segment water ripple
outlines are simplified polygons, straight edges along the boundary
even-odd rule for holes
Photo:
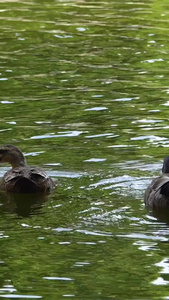
[[[30,137],[30,139],[45,139],[49,138],[64,137],[74,137],[78,136],[84,132],[82,131],[65,131],[67,132],[62,132],[58,134],[51,133],[42,135],[34,136]]]

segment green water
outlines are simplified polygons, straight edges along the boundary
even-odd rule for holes
[[[168,222],[151,216],[144,208],[143,194],[152,177],[160,173],[163,158],[168,154],[169,141],[168,86],[169,63],[168,56],[169,43],[168,24],[169,5],[167,1],[84,1],[53,1],[32,0],[28,1],[0,1],[0,143],[17,145],[25,153],[28,164],[42,166],[59,184],[54,193],[47,198],[27,198],[24,194],[18,199],[0,192],[0,297],[10,299],[79,299],[83,300],[132,299],[169,299],[169,228]],[[9,166],[1,165],[0,176],[2,176]]]

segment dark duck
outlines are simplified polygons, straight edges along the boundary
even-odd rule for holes
[[[7,163],[11,164],[12,168],[8,171],[7,171],[2,179],[0,187],[4,190],[8,192],[19,193],[50,193],[54,187],[54,184],[52,180],[41,168],[28,166],[26,163],[26,160],[22,152],[16,147],[12,145],[7,145],[3,146],[0,146],[0,163]]]
[[[162,209],[169,208],[169,156],[164,159],[162,170],[162,175],[152,180],[151,184],[147,187],[144,198],[145,204],[147,207],[151,207],[155,209]]]

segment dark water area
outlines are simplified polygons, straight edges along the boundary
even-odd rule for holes
[[[31,299],[88,299],[92,300],[123,299],[169,299],[169,225],[167,212],[161,216],[152,214],[145,209],[143,199],[144,191],[153,177],[161,173],[162,159],[169,154],[169,109],[169,49],[169,36],[168,25],[169,5],[168,1],[99,1],[81,0],[45,1],[41,0],[23,1],[16,0],[6,1],[1,0],[0,8],[0,144],[13,144],[21,149],[25,155],[28,164],[42,166],[55,181],[59,180],[59,184],[54,193],[46,197],[27,195],[13,196],[0,191],[0,298]],[[9,166],[1,164],[0,171],[1,178]]]

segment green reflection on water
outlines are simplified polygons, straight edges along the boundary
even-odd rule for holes
[[[26,293],[30,294],[34,291],[40,291],[40,295],[46,297],[49,290],[53,300],[55,296],[61,297],[65,294],[73,294],[78,297],[87,298],[89,294],[91,298],[117,297],[120,295],[124,298],[143,295],[151,295],[149,280],[155,280],[157,275],[157,268],[153,265],[155,258],[150,255],[151,249],[145,257],[145,251],[140,251],[135,243],[139,243],[137,237],[133,239],[128,238],[127,234],[132,231],[132,226],[129,217],[136,205],[130,198],[126,199],[128,209],[124,207],[118,214],[119,205],[117,196],[113,197],[112,202],[103,195],[100,201],[105,202],[98,206],[99,199],[90,196],[79,199],[79,195],[75,195],[72,200],[72,194],[68,195],[63,195],[61,190],[61,196],[56,199],[52,197],[41,210],[41,214],[35,215],[31,218],[27,219],[10,218],[9,214],[3,214],[2,224],[5,226],[5,232],[9,237],[4,237],[1,252],[1,257],[7,270],[6,278],[3,274],[3,281],[12,277],[12,285],[17,289],[18,293]],[[139,238],[139,230],[142,234],[143,227],[136,230]],[[10,222],[6,229],[6,217]],[[94,208],[91,210],[90,205]],[[145,273],[148,278],[145,278]],[[141,280],[142,285],[139,284]]]
[[[20,147],[25,154],[29,164],[44,166],[54,178],[60,177],[60,185],[48,199],[38,199],[34,202],[24,204],[25,199],[12,199],[3,194],[0,195],[1,227],[1,249],[0,296],[11,297],[15,295],[56,299],[63,297],[85,299],[160,299],[168,296],[168,225],[151,218],[144,209],[143,200],[143,193],[150,177],[159,173],[161,160],[168,152],[168,54],[167,19],[168,3],[159,6],[158,1],[144,3],[120,1],[116,2],[80,1],[35,1],[29,2],[5,1],[0,3],[0,46],[1,50],[0,77],[1,92],[0,99],[0,135],[2,144],[10,143]],[[3,166],[0,171],[5,171]]]

